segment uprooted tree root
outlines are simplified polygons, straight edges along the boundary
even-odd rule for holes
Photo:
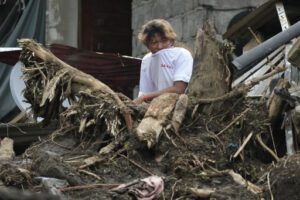
[[[277,155],[267,115],[267,110],[263,101],[251,100],[239,95],[232,95],[196,102],[209,104],[215,101],[228,101],[231,106],[223,112],[211,115],[188,111],[187,117],[176,135],[169,129],[164,128],[157,144],[152,149],[148,149],[131,134],[132,127],[140,120],[145,112],[144,107],[138,108],[131,104],[130,100],[110,90],[106,85],[60,61],[47,50],[30,40],[19,40],[23,49],[21,59],[25,66],[23,70],[26,85],[25,96],[32,107],[34,114],[47,120],[59,119],[62,127],[46,139],[33,144],[24,154],[24,158],[30,158],[28,162],[10,168],[16,168],[17,178],[8,184],[36,191],[43,191],[40,187],[40,183],[32,180],[38,176],[51,177],[67,180],[69,185],[59,189],[62,194],[73,199],[129,199],[128,193],[121,194],[113,192],[111,188],[151,175],[157,175],[163,177],[165,184],[164,194],[159,199],[188,199],[207,198],[256,199],[271,194],[265,169],[272,160],[277,160]],[[70,105],[64,108],[63,103],[67,98]],[[236,93],[244,94],[250,86]],[[13,177],[13,171],[11,176],[0,176],[3,181],[7,177]],[[23,169],[21,174],[18,168]]]
[[[24,63],[23,72],[23,78],[26,85],[26,89],[24,95],[27,100],[32,106],[33,113],[38,117],[44,118],[45,124],[48,120],[60,118],[61,124],[66,125],[74,126],[78,127],[80,133],[83,133],[85,129],[90,129],[95,131],[99,131],[99,125],[107,125],[103,129],[115,136],[119,133],[121,129],[125,124],[130,131],[132,128],[132,120],[131,115],[133,112],[118,95],[106,85],[93,77],[74,68],[55,57],[52,53],[35,42],[28,39],[23,39],[18,41],[22,48],[22,52],[19,59]],[[67,109],[63,108],[63,102],[68,100],[69,106]]]

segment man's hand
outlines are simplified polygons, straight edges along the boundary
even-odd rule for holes
[[[185,92],[185,88],[186,90],[188,84],[182,81],[175,81],[173,86],[170,87],[162,90],[145,94],[133,100],[134,103],[136,104],[140,104],[147,101],[151,101],[154,98],[164,93],[172,93],[183,94]]]
[[[133,100],[133,103],[138,104],[142,104],[144,101],[144,96],[143,95]]]

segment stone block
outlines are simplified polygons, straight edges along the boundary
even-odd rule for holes
[[[207,12],[203,9],[198,8],[190,12],[187,12],[183,19],[183,40],[185,40],[191,37],[195,37],[198,29],[200,27],[202,27],[204,20],[206,17]]]
[[[214,26],[218,34],[222,34],[226,32],[229,24],[233,17],[240,13],[244,11],[245,10],[235,10],[230,12],[226,11],[218,11],[214,10],[211,15],[213,18]]]
[[[151,15],[151,9],[148,8],[151,7],[151,4],[146,4],[143,6],[137,7],[136,9],[132,10],[132,13],[135,13],[132,16],[132,27],[134,34],[137,34],[141,28],[141,27]]]
[[[195,49],[195,39],[196,41],[195,37],[192,37],[183,42],[187,47],[190,51],[192,55],[194,55]]]
[[[152,17],[155,18],[161,18],[166,19],[171,17],[172,15],[172,11],[171,6],[172,0],[157,0],[153,1],[152,13]]]
[[[185,8],[185,12],[187,12],[198,8],[199,7],[198,4],[198,0],[185,0],[184,6]]]
[[[181,14],[185,12],[185,4],[182,3],[182,0],[173,0],[171,5],[172,7],[172,16],[176,16]],[[188,2],[190,0],[186,1]]]
[[[182,40],[183,32],[183,18],[180,14],[179,16],[177,16],[173,18],[169,19],[169,21],[171,24],[173,28],[177,35],[177,40],[180,40],[178,41]]]

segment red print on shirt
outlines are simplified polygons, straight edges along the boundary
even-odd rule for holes
[[[171,65],[165,64],[161,64],[161,67],[166,68],[171,68]]]

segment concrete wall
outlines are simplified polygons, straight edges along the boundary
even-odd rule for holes
[[[268,0],[250,0],[246,1],[234,0],[228,0],[224,1],[220,0],[132,0],[132,27],[133,31],[132,46],[133,50],[131,55],[140,57],[147,52],[146,48],[138,42],[137,35],[141,27],[146,21],[157,18],[162,18],[168,20],[174,28],[177,34],[178,40],[183,42],[194,51],[194,43],[197,31],[202,26],[205,21],[211,22],[214,26],[218,34],[223,34],[227,29],[228,25],[234,16],[245,11],[250,11],[256,7],[267,1]]]
[[[267,1],[268,0],[250,0],[246,1],[234,0],[228,0],[224,1],[220,0],[132,0],[132,55],[135,56],[142,57],[148,50],[141,44],[137,41],[137,35],[142,25],[149,20],[157,18],[162,18],[168,20],[174,28],[178,36],[178,40],[184,42],[190,49],[194,50],[194,43],[197,31],[202,26],[205,21],[210,21],[214,26],[218,34],[223,34],[227,29],[228,25],[234,16],[246,11],[250,11],[256,7]],[[79,14],[80,4],[80,0],[48,0],[46,32],[46,39],[47,43],[55,43],[55,42],[71,46],[78,47],[78,36],[80,20]]]
[[[79,16],[78,18],[79,12],[79,0],[47,0],[46,27],[46,42],[49,44],[54,43],[58,43],[67,45],[75,47],[78,47],[78,34]]]

